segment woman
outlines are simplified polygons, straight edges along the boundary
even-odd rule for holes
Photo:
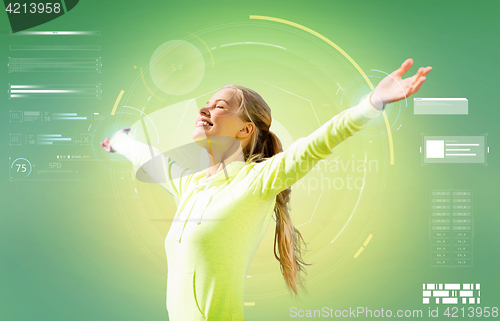
[[[206,150],[210,158],[209,168],[201,171],[193,171],[179,167],[169,156],[163,156],[158,149],[134,140],[128,136],[129,128],[119,130],[110,140],[107,136],[100,145],[108,152],[118,152],[151,176],[166,190],[179,200],[178,208],[165,240],[168,268],[167,291],[167,308],[171,320],[244,320],[243,309],[244,282],[252,259],[274,214],[276,222],[274,251],[288,288],[296,294],[299,287],[303,287],[302,274],[305,264],[302,258],[302,236],[292,223],[287,206],[290,199],[291,186],[313,168],[317,162],[328,157],[335,146],[363,128],[370,119],[378,115],[386,104],[400,100],[417,92],[432,67],[420,68],[415,75],[406,79],[401,78],[413,64],[413,59],[407,59],[399,68],[380,82],[372,93],[355,106],[341,112],[308,136],[297,140],[284,152],[277,136],[269,130],[271,123],[271,110],[259,94],[248,88],[232,85],[225,86],[212,97],[196,118],[192,138]]]

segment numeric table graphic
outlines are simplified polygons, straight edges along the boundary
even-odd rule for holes
[[[430,227],[431,249],[431,266],[438,267],[472,267],[472,261],[473,220],[472,211],[472,190],[451,190],[435,190],[431,191],[431,210]]]

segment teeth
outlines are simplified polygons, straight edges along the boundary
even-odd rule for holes
[[[208,122],[204,121],[200,121],[196,124],[198,125],[209,126],[210,124]]]

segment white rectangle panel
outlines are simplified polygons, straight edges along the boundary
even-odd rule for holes
[[[444,158],[444,140],[427,140],[426,143],[426,158]]]
[[[446,290],[460,290],[461,288],[461,284],[446,284],[444,285],[445,289]]]
[[[473,291],[460,291],[460,296],[463,297],[473,297]]]
[[[449,297],[449,291],[433,291],[433,296],[436,297]]]

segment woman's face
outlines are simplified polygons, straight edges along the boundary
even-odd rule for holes
[[[211,99],[206,103],[205,107],[201,108],[195,120],[195,128],[192,134],[194,140],[204,139],[209,136],[223,136],[234,137],[241,140],[246,140],[253,132],[253,124],[250,122],[243,121],[242,117],[243,109],[239,110],[239,101],[236,94],[236,90],[229,88],[223,88],[213,95]]]

